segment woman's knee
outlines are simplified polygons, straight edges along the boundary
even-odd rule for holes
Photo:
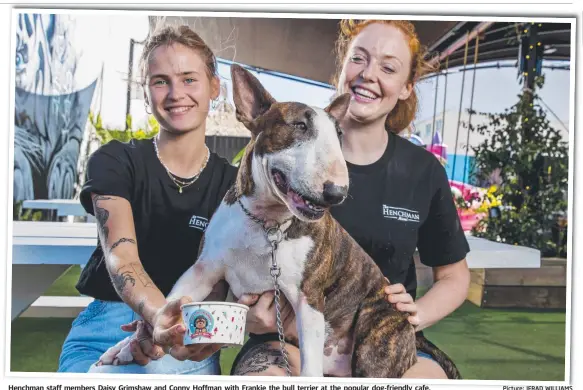
[[[448,379],[446,373],[436,361],[423,357],[418,357],[417,363],[407,370],[403,376],[403,378],[435,379]]]
[[[279,342],[266,342],[254,346],[247,351],[240,358],[233,370],[232,374],[239,376],[286,376],[287,374],[285,361],[281,353]],[[288,357],[289,366],[293,376],[298,376],[300,371],[300,354],[298,348],[290,344],[286,344],[286,349]]]
[[[69,348],[64,348],[61,353],[59,359],[57,372],[66,373],[87,373],[92,365],[99,359],[100,353],[97,351],[89,351],[81,347],[77,348],[74,346],[68,345]]]

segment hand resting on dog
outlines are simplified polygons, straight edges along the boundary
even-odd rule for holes
[[[397,283],[399,284],[395,284],[387,286],[384,291],[387,296],[387,300],[395,305],[396,309],[402,312],[407,312],[410,314],[408,320],[415,328],[417,330],[420,324],[420,317],[418,312],[418,308],[414,300],[411,295],[407,293],[406,289],[403,284]]]
[[[273,333],[277,332],[275,296],[273,291],[267,291],[259,296],[257,295],[244,295],[237,301],[250,307],[247,316],[246,331],[250,333],[259,334]],[[293,308],[284,295],[281,295],[280,303],[281,307],[281,315],[284,332],[287,341],[297,344],[297,331],[295,314]]]

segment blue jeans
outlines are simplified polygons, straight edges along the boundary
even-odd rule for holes
[[[59,361],[59,367],[58,372],[133,374],[220,375],[219,352],[200,362],[175,360],[171,355],[165,355],[161,358],[144,366],[133,363],[128,365],[115,366],[111,365],[98,366],[94,365],[105,351],[131,334],[122,330],[120,326],[141,318],[128,306],[122,302],[110,302],[94,300],[78,316],[72,323],[72,327],[64,343]]]
[[[417,357],[422,357],[427,359],[434,360],[432,356],[426,353],[421,351],[416,351]]]

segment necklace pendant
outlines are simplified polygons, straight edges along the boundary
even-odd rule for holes
[[[179,186],[179,193],[182,194],[182,188],[183,187]]]

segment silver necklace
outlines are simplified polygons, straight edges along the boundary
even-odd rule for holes
[[[276,319],[279,337],[281,353],[283,358],[287,375],[291,377],[292,375],[289,363],[288,354],[285,348],[285,340],[281,314],[280,298],[281,296],[278,279],[281,274],[281,269],[277,263],[276,258],[276,253],[278,245],[285,237],[285,233],[281,231],[281,226],[294,218],[292,217],[284,221],[281,225],[275,221],[273,226],[268,227],[267,222],[260,219],[247,210],[238,196],[237,200],[242,209],[247,216],[262,227],[272,248],[271,250],[272,264],[270,268],[270,273],[273,279],[275,295]]]
[[[180,195],[183,189],[193,184],[197,180],[207,164],[210,156],[210,151],[205,143],[206,154],[206,158],[204,162],[198,172],[194,175],[185,179],[185,181],[178,179],[179,176],[170,171],[170,169],[165,165],[160,156],[156,139],[154,136],[153,141],[154,145],[156,154],[158,159],[166,171],[170,178],[178,188]]]

